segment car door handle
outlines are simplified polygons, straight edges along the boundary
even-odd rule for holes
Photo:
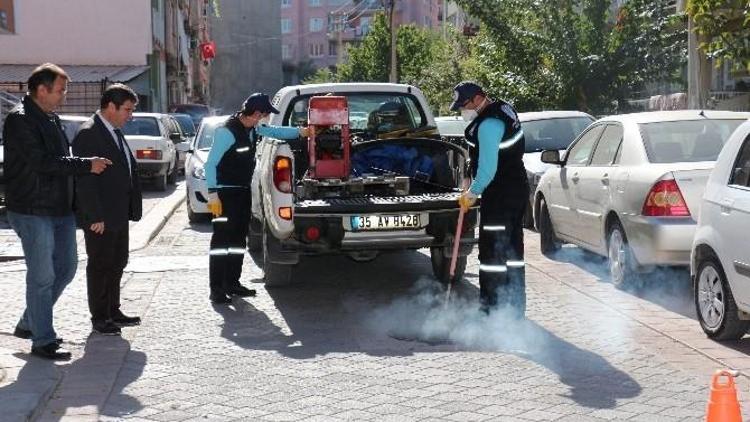
[[[608,174],[604,174],[601,180],[601,183],[606,186],[609,186],[610,182]]]
[[[722,213],[727,214],[731,213],[734,202],[734,200],[730,198],[725,198],[720,201],[720,205],[721,211]]]
[[[573,175],[571,179],[573,182],[574,183],[578,183],[580,179],[581,178],[577,175],[579,174],[574,174],[576,175]]]

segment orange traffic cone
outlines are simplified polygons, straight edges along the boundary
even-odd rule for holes
[[[741,422],[742,420],[739,403],[738,402],[733,373],[727,370],[717,370],[712,377],[710,395],[707,407],[706,422]],[[727,383],[719,383],[720,377],[726,377]]]

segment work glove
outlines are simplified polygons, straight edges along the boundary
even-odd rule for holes
[[[471,190],[466,190],[459,196],[458,201],[459,205],[464,212],[468,212],[471,207],[475,204],[478,196],[470,191]]]
[[[218,193],[214,192],[208,193],[208,201],[207,206],[210,212],[214,217],[218,217],[223,214],[223,210],[221,201],[219,198]]]

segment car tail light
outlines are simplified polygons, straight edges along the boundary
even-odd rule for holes
[[[291,160],[287,157],[276,157],[273,169],[273,179],[275,187],[280,191],[284,193],[292,193],[292,177]]]
[[[674,179],[658,181],[651,189],[647,196],[641,213],[646,216],[686,217],[691,215],[677,183]]]
[[[145,149],[145,150],[140,149],[136,151],[136,159],[161,160],[162,158],[162,150]]]
[[[279,217],[280,217],[285,220],[292,220],[292,208],[290,207],[281,207],[278,209]]]

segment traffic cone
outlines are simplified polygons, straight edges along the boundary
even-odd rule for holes
[[[742,422],[740,407],[738,402],[733,373],[727,370],[717,370],[712,377],[710,395],[709,400],[707,405],[706,422]],[[726,377],[727,383],[719,383],[720,377]]]

